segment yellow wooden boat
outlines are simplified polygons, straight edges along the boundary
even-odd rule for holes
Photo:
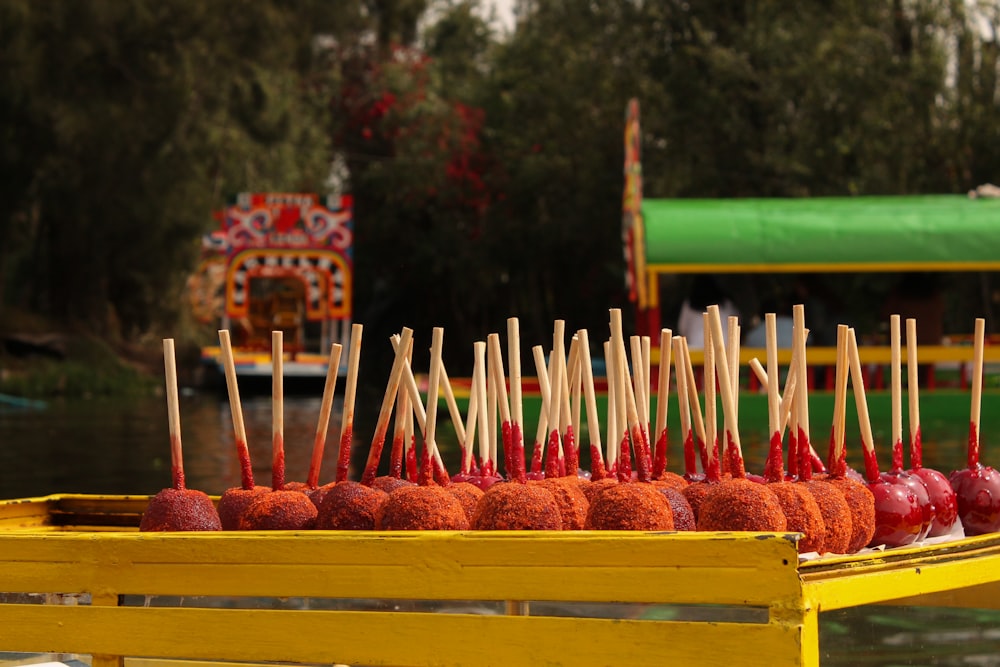
[[[745,664],[765,659],[769,665],[819,665],[819,613],[877,603],[994,608],[1000,588],[1000,535],[977,536],[943,544],[800,562],[796,549],[797,534],[742,533],[496,532],[351,533],[334,531],[253,533],[138,533],[135,527],[149,497],[129,496],[58,495],[0,502],[0,592],[0,650],[90,655],[95,666],[168,664],[174,660],[386,665],[580,665]],[[726,611],[721,620],[642,620],[632,613],[637,605],[698,605],[700,609]],[[81,604],[28,604],[16,594],[47,593],[50,600],[73,599]],[[623,613],[613,619],[587,611],[596,603],[617,603]]]

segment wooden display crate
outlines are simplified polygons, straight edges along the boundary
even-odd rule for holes
[[[799,562],[795,534],[745,533],[509,532],[356,532],[138,533],[136,527],[147,497],[58,495],[0,502],[0,591],[8,600],[27,593],[84,595],[84,605],[0,603],[0,650],[93,655],[94,666],[159,664],[163,660],[329,663],[360,665],[583,665],[744,664],[752,656],[765,656],[769,665],[819,665],[818,616],[823,611],[882,602],[992,608],[1000,590],[1000,535],[972,537],[940,545]],[[654,612],[680,609],[700,614]]]

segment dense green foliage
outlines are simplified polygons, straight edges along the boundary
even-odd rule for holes
[[[10,0],[0,4],[0,321],[14,309],[40,314],[62,329],[95,333],[113,340],[176,333],[184,280],[197,256],[199,236],[213,225],[209,213],[235,191],[324,191],[334,180],[356,195],[356,318],[382,335],[406,324],[420,330],[442,324],[456,341],[498,330],[508,315],[521,316],[525,340],[544,341],[556,316],[573,327],[603,328],[608,306],[624,305],[619,231],[624,107],[629,96],[641,99],[646,196],[785,196],[959,192],[996,178],[999,167],[997,6],[976,10],[960,0],[681,2],[521,0],[517,25],[509,35],[490,28],[475,1],[383,0],[237,0],[218,4],[183,0],[95,0],[55,3]],[[989,314],[989,278],[973,278],[972,308]]]

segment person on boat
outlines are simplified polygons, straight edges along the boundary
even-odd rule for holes
[[[708,305],[718,305],[722,321],[726,323],[728,316],[739,316],[739,310],[733,301],[722,288],[715,276],[707,274],[699,274],[694,277],[690,293],[681,305],[677,329],[680,335],[686,337],[689,349],[704,349],[704,329],[702,314],[707,311]],[[728,336],[724,326],[724,337]]]
[[[888,323],[890,315],[898,314],[904,322],[910,317],[916,320],[917,338],[919,345],[941,345],[944,335],[945,300],[940,287],[940,275],[933,273],[910,272],[901,275],[887,297],[882,310],[882,323]],[[933,364],[919,364],[919,375],[926,380],[933,371]]]
[[[902,274],[888,295],[882,311],[882,320],[887,322],[890,315],[898,314],[904,322],[908,318],[916,318],[917,336],[920,345],[940,345],[943,338],[945,303],[940,287],[940,278],[938,274],[930,273],[911,272]]]
[[[775,299],[766,299],[762,302],[761,315],[755,318],[759,323],[744,334],[742,343],[744,347],[765,349],[766,345],[766,329],[764,317],[767,313],[775,313],[777,341],[777,349],[790,349],[792,344],[793,321],[791,305],[779,305]]]

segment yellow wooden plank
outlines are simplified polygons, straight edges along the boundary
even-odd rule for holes
[[[784,568],[771,562],[795,554],[794,534],[702,532],[559,531],[551,532],[510,531],[453,532],[439,531],[383,532],[319,531],[275,531],[259,532],[153,533],[116,532],[107,534],[75,533],[40,534],[36,539],[29,535],[0,535],[0,560],[15,549],[23,559],[50,560],[78,559],[79,549],[90,551],[92,559],[107,553],[136,562],[268,563],[297,563],[321,561],[341,564],[396,565],[430,551],[444,550],[464,565],[484,565],[502,563],[593,564],[612,555],[611,549],[629,548],[630,564],[654,566],[696,566],[716,556],[735,559],[742,555],[754,561],[746,566]]]
[[[798,639],[799,663],[805,667],[818,667],[820,663],[819,630],[819,610],[813,606],[810,600],[801,597],[795,600],[777,602],[770,610],[770,623],[785,627],[796,634]]]
[[[233,533],[229,534],[12,534],[0,535],[0,590],[76,592],[107,589],[122,593],[166,595],[361,597],[405,599],[492,599],[710,603],[767,606],[777,599],[797,599],[800,593],[794,542],[773,534],[748,534],[522,533],[355,533],[315,532],[298,534]]]
[[[41,527],[48,521],[51,502],[49,498],[31,498],[29,499],[19,499],[0,502],[0,531],[36,526]]]
[[[1000,553],[994,551],[948,560],[927,559],[924,563],[906,560],[870,568],[854,568],[838,575],[804,576],[804,596],[824,611],[918,596],[993,582],[1000,578]]]
[[[211,660],[283,661],[377,665],[499,665],[588,665],[743,664],[765,656],[769,665],[801,665],[801,628],[787,625],[652,621],[452,614],[262,610],[60,607],[0,605],[0,619],[6,649]]]
[[[867,550],[863,553],[846,555],[830,555],[822,558],[801,562],[798,568],[805,578],[817,578],[829,576],[841,576],[856,571],[869,571],[895,567],[903,561],[910,563],[925,562],[929,560],[950,560],[975,558],[982,554],[1000,550],[1000,533],[991,533],[928,545],[912,545],[887,549]]]
[[[916,596],[911,596],[895,599],[881,604],[900,606],[914,606],[991,609],[995,610],[1000,609],[1000,582],[989,582],[974,586],[950,589],[943,591]]]

